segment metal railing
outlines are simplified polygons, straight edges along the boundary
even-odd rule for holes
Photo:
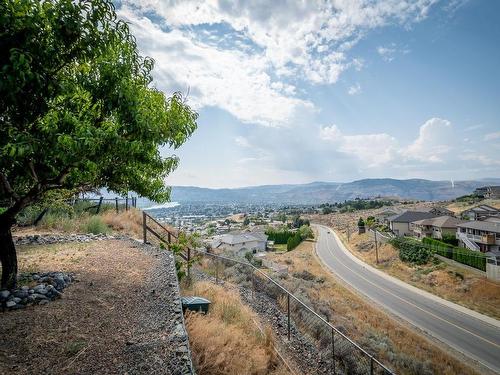
[[[365,374],[392,374],[394,373],[368,352],[315,311],[264,271],[247,262],[200,250],[187,248],[185,252],[181,254],[182,258],[187,261],[188,267],[194,267],[202,277],[209,277],[217,283],[225,282],[238,287],[247,296],[254,306],[265,301],[265,309],[271,309],[275,311],[275,316],[281,315],[281,323],[274,328],[280,330],[279,334],[284,335],[290,344],[296,347],[294,340],[306,337],[306,342],[302,341],[302,345],[308,345],[317,357],[317,373],[364,375]],[[148,233],[152,234],[155,240],[163,242],[168,246],[172,242],[177,240],[177,235],[144,211],[143,216],[143,239],[146,244],[148,240]],[[158,233],[161,229],[165,233]],[[151,226],[156,225],[156,230]]]

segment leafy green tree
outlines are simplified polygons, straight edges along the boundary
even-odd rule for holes
[[[152,85],[153,60],[139,55],[135,41],[126,23],[117,19],[111,0],[2,0],[0,7],[0,203],[5,209],[0,215],[0,259],[3,268],[1,284],[2,288],[13,288],[16,282],[17,259],[11,233],[17,214],[24,208],[44,198],[50,191],[64,189],[107,188],[121,194],[131,190],[156,202],[168,201],[169,189],[164,186],[164,178],[179,164],[176,156],[162,157],[158,148],[166,146],[173,150],[183,144],[196,128],[197,114],[189,108],[179,93],[167,98]]]
[[[302,225],[299,229],[298,231],[300,234],[302,240],[315,237],[313,231],[310,226],[306,225]]]
[[[287,251],[290,251],[294,249],[302,242],[302,238],[299,232],[296,232],[292,237],[288,238],[287,245]]]
[[[362,217],[360,217],[358,221],[358,227],[364,227],[365,225],[365,223]]]

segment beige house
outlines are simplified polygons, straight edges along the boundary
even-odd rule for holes
[[[253,252],[266,251],[267,237],[263,232],[256,232],[252,233],[246,232],[240,233],[229,233],[218,236],[215,237],[211,245],[212,249],[216,251],[230,251],[242,256],[249,251]]]
[[[437,239],[442,239],[444,235],[448,235],[455,236],[458,224],[462,223],[462,221],[456,218],[448,216],[441,216],[433,218],[418,220],[410,223],[410,228],[413,232],[415,237],[421,239],[425,237],[429,237]]]
[[[430,212],[414,211],[406,211],[400,214],[395,215],[387,219],[390,228],[393,233],[397,236],[412,236],[413,232],[410,227],[410,223],[420,220],[437,217],[438,216]]]

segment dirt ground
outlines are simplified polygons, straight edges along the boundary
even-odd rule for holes
[[[346,287],[322,266],[315,254],[313,241],[305,241],[294,250],[283,254],[272,254],[268,257],[274,261],[288,266],[289,277],[280,281],[297,294],[307,297],[315,310],[328,317],[335,326],[344,331],[385,363],[390,363],[397,373],[404,374],[477,374],[477,370],[458,360],[459,356],[451,355],[448,348],[443,349],[434,341],[417,333],[407,325],[391,317]]]
[[[0,313],[0,374],[105,374],[123,373],[129,368],[131,357],[126,349],[137,340],[137,327],[141,325],[142,309],[150,293],[147,282],[148,276],[158,259],[138,249],[132,242],[112,240],[82,244],[73,243],[44,246],[27,246],[18,248],[20,272],[49,271],[61,271],[75,273],[77,280],[65,289],[63,297],[44,306],[32,306],[22,310]]]

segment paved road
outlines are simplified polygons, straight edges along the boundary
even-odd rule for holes
[[[407,321],[494,371],[500,374],[500,324],[493,324],[468,314],[440,301],[436,298],[431,298],[403,285],[391,278],[387,278],[358,262],[348,255],[336,235],[326,227],[317,225],[319,235],[316,247],[317,254],[327,267],[338,276],[350,285],[366,296]]]

